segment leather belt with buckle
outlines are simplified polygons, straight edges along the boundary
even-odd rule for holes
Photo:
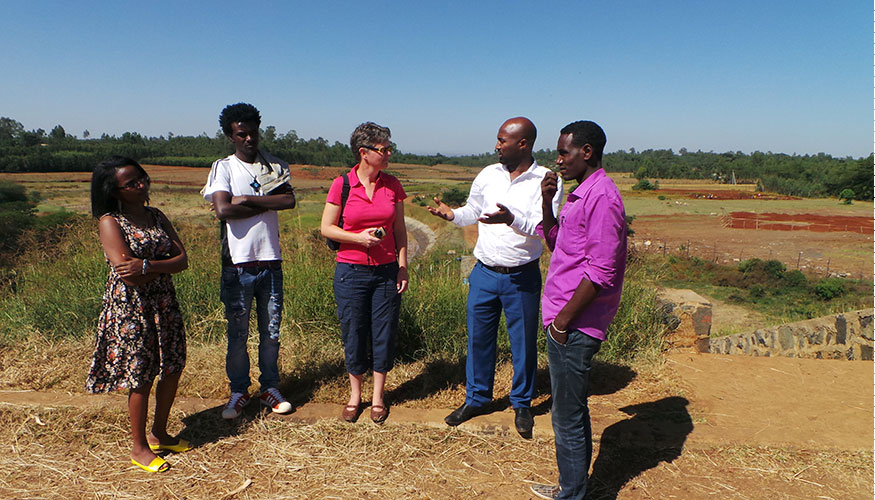
[[[530,267],[537,267],[540,260],[536,259],[525,264],[518,266],[509,267],[505,266],[493,266],[487,265],[481,261],[477,260],[483,267],[494,272],[502,274],[510,274],[520,272]]]

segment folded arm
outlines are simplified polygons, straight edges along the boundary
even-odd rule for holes
[[[179,237],[166,218],[162,213],[158,219],[170,237],[173,244],[169,258],[160,260],[148,260],[148,264],[144,266],[144,259],[134,257],[124,238],[123,231],[114,217],[105,216],[100,219],[98,227],[99,231],[99,238],[106,256],[114,270],[127,285],[138,286],[151,282],[161,274],[174,273],[179,272],[187,268],[187,255]]]
[[[276,189],[267,195],[261,196],[248,195],[232,196],[228,191],[218,191],[212,194],[212,202],[217,217],[222,220],[247,218],[271,210],[282,210],[294,208],[296,201],[292,188],[286,184]]]

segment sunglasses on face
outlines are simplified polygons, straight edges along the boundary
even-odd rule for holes
[[[120,186],[120,189],[135,189],[141,187],[149,187],[150,183],[150,179],[147,177],[139,177],[141,178],[134,179]]]
[[[384,154],[391,153],[392,151],[392,147],[390,146],[384,146],[376,147],[364,145],[363,147],[369,150],[376,152],[380,154]]]

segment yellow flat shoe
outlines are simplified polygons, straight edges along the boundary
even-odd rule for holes
[[[171,445],[153,444],[149,444],[149,448],[153,451],[168,451],[176,453],[188,451],[192,449],[192,447],[189,442],[183,439],[178,439],[178,443]]]
[[[131,458],[131,462],[146,471],[153,473],[161,473],[165,472],[170,469],[170,464],[160,457],[157,457],[151,461],[148,466],[142,464]]]

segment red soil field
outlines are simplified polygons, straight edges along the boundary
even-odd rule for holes
[[[726,227],[738,229],[747,229],[781,231],[845,232],[850,232],[862,234],[873,234],[873,219],[861,216],[829,216],[810,214],[791,214],[740,212],[733,212],[723,220]]]

